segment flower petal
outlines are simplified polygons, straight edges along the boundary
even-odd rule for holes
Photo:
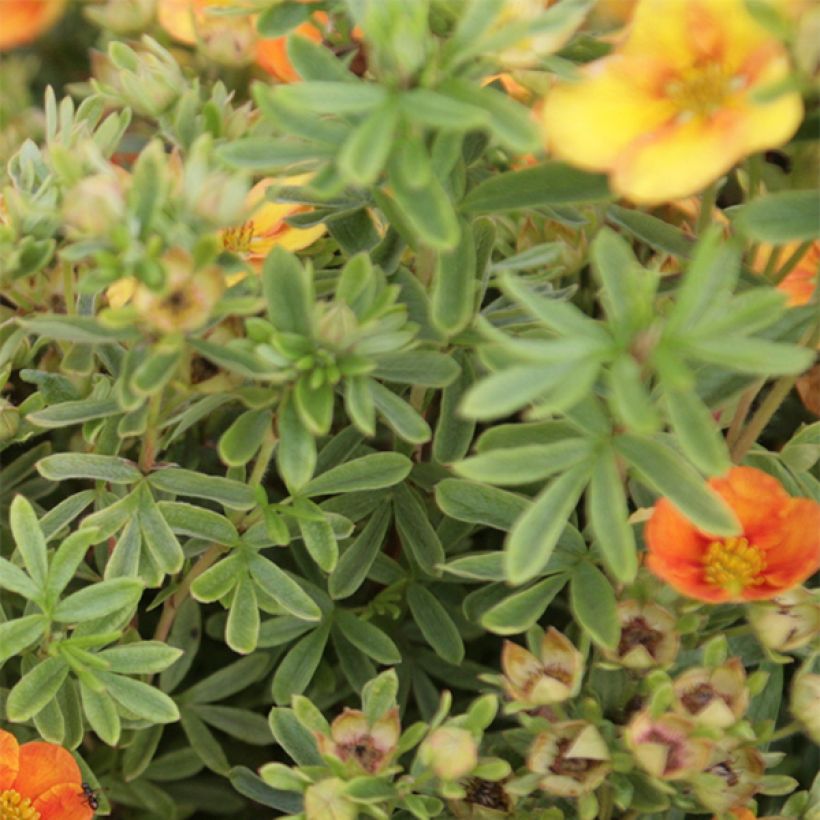
[[[700,562],[708,542],[668,499],[662,498],[656,503],[653,513],[645,527],[644,538],[650,553],[662,555],[671,560],[686,562]]]
[[[584,79],[576,83],[559,83],[547,96],[544,107],[543,120],[549,147],[556,156],[590,170],[608,170],[623,151],[640,136],[661,126],[673,113],[670,104],[651,93],[641,79],[652,75],[652,68],[640,60],[614,56],[593,62],[584,70]]]
[[[17,777],[19,769],[19,745],[14,735],[4,730],[0,729],[0,790],[11,788]]]
[[[684,197],[701,190],[726,172],[742,154],[727,138],[730,129],[720,118],[709,120],[694,118],[687,122],[675,121],[634,141],[628,149],[620,155],[614,167],[611,179],[613,189],[634,202],[652,204]]]
[[[726,476],[710,479],[709,484],[727,503],[735,513],[742,526],[744,533],[758,546],[757,530],[767,529],[779,521],[781,512],[790,499],[788,495],[777,479],[762,471],[751,467],[733,467]]]
[[[89,820],[93,817],[94,813],[80,785],[72,783],[61,783],[50,788],[33,802],[33,808],[39,812],[40,820]]]
[[[60,784],[72,784],[79,787],[82,781],[81,771],[73,756],[62,746],[50,743],[36,741],[23,744],[19,751],[19,773],[13,788],[22,795],[34,801],[51,788]]]

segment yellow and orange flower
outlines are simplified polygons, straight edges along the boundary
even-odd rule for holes
[[[810,499],[790,497],[777,480],[760,470],[749,467],[733,467],[726,476],[709,480],[709,484],[734,512],[742,527],[740,536],[720,537],[702,531],[680,513],[668,499],[659,500],[645,529],[649,569],[684,595],[712,603],[770,599],[801,583],[820,567],[820,504]]]
[[[61,18],[65,11],[67,0],[3,0],[0,18],[0,51],[6,51],[32,42],[48,30]]]
[[[584,66],[580,82],[559,82],[547,97],[543,119],[549,146],[555,155],[583,168],[608,173],[614,191],[638,203],[656,203],[683,197],[703,189],[748,154],[784,144],[795,132],[803,117],[802,97],[796,91],[775,91],[789,79],[789,63],[786,49],[747,11],[743,0],[639,0],[626,40],[610,55]]]
[[[249,191],[246,203],[250,215],[248,220],[241,225],[225,229],[221,233],[223,248],[240,254],[255,267],[259,267],[274,246],[279,246],[291,251],[303,250],[325,234],[327,228],[321,224],[302,229],[291,227],[286,221],[288,217],[311,210],[310,206],[296,203],[276,203],[266,198],[266,193],[271,186],[298,186],[308,184],[310,174],[279,178],[264,178]]]
[[[794,267],[778,285],[778,289],[787,294],[789,307],[795,307],[804,305],[810,302],[815,293],[820,275],[820,239],[811,244]],[[762,272],[765,267],[770,255],[776,249],[770,245],[761,245],[755,254],[753,262],[753,269],[757,272]],[[801,243],[795,241],[780,246],[777,259],[777,264],[782,264],[797,251]]]
[[[0,816],[5,820],[90,820],[94,813],[83,789],[81,770],[71,754],[59,745],[37,741],[20,745],[12,734],[0,729]]]

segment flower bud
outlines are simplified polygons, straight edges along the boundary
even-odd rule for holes
[[[765,769],[765,763],[761,754],[753,747],[742,747],[729,751],[717,749],[708,768],[693,778],[692,782],[694,791],[699,801],[708,809],[715,812],[726,812],[749,801],[757,791]]]
[[[20,414],[18,409],[5,399],[0,399],[0,442],[4,442],[14,438],[19,428]]]
[[[510,640],[504,643],[501,662],[505,678],[505,688],[511,700],[533,707],[543,706],[567,700],[578,693],[583,675],[583,660],[581,654],[565,636],[551,626],[544,636],[540,652],[540,659]]]
[[[304,815],[307,820],[355,820],[359,815],[358,807],[344,795],[345,782],[338,778],[329,778],[313,784],[306,791],[304,797]]]
[[[800,721],[809,737],[817,743],[820,743],[820,674],[801,672],[796,675],[792,687],[790,708],[793,715]]]
[[[444,726],[430,733],[420,748],[420,758],[423,763],[431,767],[436,776],[443,780],[456,780],[468,774],[478,763],[478,750],[476,740],[468,730],[456,727]]]
[[[213,264],[201,269],[194,269],[193,259],[188,252],[177,248],[166,252],[162,258],[166,273],[164,287],[157,293],[143,284],[137,285],[132,299],[132,303],[141,321],[147,326],[163,333],[183,332],[198,329],[208,320],[224,289],[221,269]]]
[[[797,587],[769,600],[752,604],[748,609],[747,618],[761,644],[774,651],[789,652],[799,648],[810,642],[820,631],[820,603],[812,593],[802,587]]]
[[[615,652],[606,652],[607,657],[630,669],[646,669],[656,666],[669,666],[676,659],[680,644],[675,618],[669,611],[658,605],[650,603],[642,604],[635,600],[621,601],[616,607],[621,628],[621,634],[618,646]]]
[[[97,25],[115,34],[122,36],[144,31],[154,19],[157,0],[108,0],[100,5],[92,5],[85,8],[85,15]]]
[[[391,761],[395,753],[400,731],[398,708],[393,708],[370,726],[363,712],[345,707],[342,714],[335,719],[331,726],[331,735],[317,734],[317,740],[320,752],[349,764],[355,770],[369,774],[374,774],[385,768]]]
[[[87,177],[75,185],[65,197],[63,208],[63,216],[67,227],[72,235],[97,237],[106,235],[117,225],[123,221],[126,209],[123,187],[119,178],[115,174],[101,173]]]
[[[196,27],[203,54],[218,64],[231,68],[240,68],[254,61],[257,51],[257,35],[254,23],[250,17],[218,17],[206,14]]]
[[[584,721],[569,721],[552,725],[549,730],[542,732],[536,737],[527,759],[527,766],[532,772],[545,775],[538,783],[541,789],[556,796],[574,798],[595,790],[605,779],[611,769],[609,749],[595,726]]]
[[[325,303],[320,305],[320,314],[317,324],[317,337],[335,349],[347,349],[353,344],[358,327],[356,315],[345,303],[339,302],[329,304]]]
[[[675,711],[693,720],[697,723],[717,728],[726,728],[734,724],[745,712],[749,703],[749,694],[746,684],[745,668],[739,658],[733,658],[717,668],[692,668],[677,677],[673,685],[675,696]]]
[[[706,738],[692,736],[696,726],[692,721],[675,714],[667,714],[654,719],[647,710],[635,715],[624,731],[624,741],[640,766],[652,776],[667,780],[685,779],[704,769],[710,759],[714,743]]]

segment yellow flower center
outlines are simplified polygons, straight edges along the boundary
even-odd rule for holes
[[[0,817],[3,820],[39,820],[41,814],[34,809],[30,799],[22,797],[16,790],[4,790],[0,792]]]
[[[667,97],[684,118],[699,117],[706,117],[725,106],[733,84],[720,65],[713,63],[702,66],[695,67],[683,73],[666,85],[664,89]]]
[[[738,594],[748,587],[761,585],[765,581],[761,574],[766,566],[765,558],[759,549],[749,543],[747,539],[742,537],[734,537],[710,543],[704,560],[706,582],[723,588],[734,594]]]
[[[224,249],[229,251],[242,253],[250,250],[250,245],[254,235],[254,220],[249,220],[239,227],[226,228],[222,233],[222,244]]]

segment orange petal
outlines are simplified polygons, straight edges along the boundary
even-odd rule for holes
[[[21,795],[34,801],[51,788],[60,784],[73,784],[79,787],[82,781],[80,768],[70,753],[63,747],[49,743],[37,741],[24,744],[19,749],[19,773],[14,787]]]
[[[740,522],[744,532],[756,545],[758,544],[757,531],[769,529],[773,522],[777,521],[790,498],[779,482],[767,473],[752,467],[733,467],[726,476],[715,478],[709,481],[710,486],[723,498],[735,513]]]
[[[67,0],[2,0],[2,25],[0,25],[0,51],[9,50],[33,41],[54,25],[64,12]]]
[[[0,791],[11,788],[17,777],[19,769],[19,745],[14,735],[4,730],[0,729]]]
[[[692,523],[680,513],[668,499],[662,498],[657,503],[644,531],[644,539],[650,553],[657,554],[672,562],[700,562],[703,556],[708,542],[696,529]]]
[[[583,168],[602,171],[610,169],[620,154],[642,135],[659,127],[675,113],[669,103],[657,96],[646,84],[645,78],[653,76],[653,67],[640,60],[614,56],[593,62],[584,71],[584,79],[575,83],[558,83],[547,96],[543,112],[543,121],[550,150],[559,157]]]
[[[764,533],[755,540],[755,544],[766,552],[767,565],[764,575],[769,583],[783,590],[797,585],[813,574],[820,566],[820,504],[809,499],[793,498],[787,503],[785,511],[777,519],[770,530]]]
[[[302,79],[291,63],[286,48],[287,38],[285,37],[260,39],[257,44],[257,62],[263,70],[286,83],[296,82]],[[316,43],[323,42],[323,33],[309,21],[295,28],[294,33],[304,37]]]
[[[705,582],[702,566],[669,561],[665,556],[650,553],[646,559],[646,565],[652,572],[682,594],[692,598],[713,603],[720,603],[730,600],[730,594],[723,588]]]
[[[89,820],[93,817],[94,813],[80,785],[72,783],[61,783],[50,788],[33,802],[33,808],[40,813],[40,820]]]

